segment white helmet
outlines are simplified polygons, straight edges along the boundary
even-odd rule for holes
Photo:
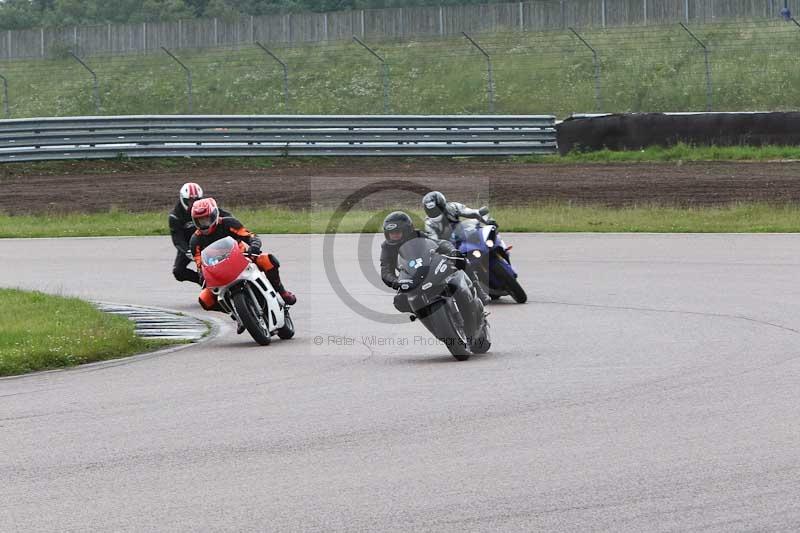
[[[190,212],[193,203],[197,200],[203,198],[203,190],[197,183],[187,182],[181,188],[179,197],[181,203],[186,211]]]

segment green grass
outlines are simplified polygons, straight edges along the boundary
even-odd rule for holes
[[[291,47],[272,46],[273,51],[289,65],[289,105],[284,104],[281,68],[255,45],[233,49],[175,50],[193,72],[194,113],[346,113],[383,113],[382,81],[377,60],[352,41]],[[705,68],[702,50],[678,25],[578,30],[598,52],[602,112],[670,111],[704,111],[706,106]],[[562,117],[574,112],[597,112],[592,53],[567,30],[473,35],[492,57],[497,114],[552,113]],[[800,32],[796,26],[778,21],[698,25],[691,30],[709,46],[714,111],[800,109],[800,69],[795,68]],[[385,58],[389,67],[391,113],[483,113],[488,111],[486,59],[462,37],[448,39],[369,43]],[[102,114],[167,114],[187,112],[185,73],[164,53],[157,51],[144,55],[84,58],[99,76]],[[86,115],[95,113],[89,74],[69,57],[55,59],[0,61],[0,71],[8,79],[11,117]]]
[[[800,205],[741,204],[719,207],[681,208],[677,207],[649,206],[614,208],[557,204],[549,204],[531,207],[496,207],[492,212],[499,222],[503,231],[526,232],[800,232]],[[114,212],[91,214],[0,216],[0,237],[51,237],[168,235],[165,213],[130,213]],[[303,234],[328,232],[333,214],[331,210],[308,211],[301,213],[278,208],[256,209],[233,209],[236,214],[251,230],[264,234]],[[387,211],[365,211],[353,210],[345,216],[337,230],[341,233],[378,232],[380,222]],[[421,213],[410,210],[419,223]]]
[[[399,160],[416,163],[423,160],[419,158],[363,158],[356,160],[336,158],[312,157],[275,158],[254,157],[250,158],[179,158],[123,159],[18,163],[6,163],[0,166],[0,180],[26,175],[89,175],[119,173],[174,172],[190,172],[197,170],[265,169],[283,167],[325,168],[329,166],[343,167],[349,164],[368,166],[372,163],[379,164]],[[800,146],[735,146],[729,147],[707,146],[692,146],[680,144],[668,148],[652,147],[637,151],[618,151],[604,150],[584,153],[574,152],[564,156],[554,155],[538,155],[497,158],[465,157],[449,158],[445,157],[427,158],[424,161],[443,161],[453,168],[489,161],[494,164],[571,164],[689,162],[712,161],[800,161]]]
[[[97,361],[117,358],[149,350],[166,343],[162,341],[146,340],[134,335],[134,324],[125,318],[100,312],[89,303],[73,298],[67,298],[11,289],[0,289],[0,377],[42,370],[66,367]]]

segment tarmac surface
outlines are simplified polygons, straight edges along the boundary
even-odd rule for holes
[[[334,264],[347,292],[373,310],[393,316],[391,293],[373,282],[377,241],[365,243],[366,257],[359,258],[356,235],[336,236],[334,252],[323,258],[322,236],[265,236],[264,248],[280,256],[285,284],[299,296],[294,310],[297,338],[261,348],[222,314],[204,314],[196,304],[197,288],[171,279],[172,249],[168,238],[0,240],[0,284],[113,302],[169,308],[219,321],[219,337],[170,353],[0,381],[0,530],[5,531],[497,531],[798,531],[800,524],[800,243],[797,235],[506,234],[530,301],[522,306],[504,300],[489,306],[494,345],[488,354],[457,363],[418,323],[371,321],[346,306],[335,293],[324,270]]]

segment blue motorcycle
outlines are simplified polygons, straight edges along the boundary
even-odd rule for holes
[[[510,253],[511,247],[506,245],[498,234],[496,225],[486,225],[476,220],[470,219],[464,219],[454,226],[451,240],[466,257],[471,271],[482,285],[486,293],[494,300],[509,294],[518,303],[525,303],[528,297],[518,281],[518,274],[511,264]]]

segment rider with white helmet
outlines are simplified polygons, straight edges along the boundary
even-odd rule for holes
[[[189,251],[189,241],[196,229],[191,217],[191,208],[195,201],[203,198],[203,189],[197,183],[187,182],[180,188],[178,201],[169,215],[169,226],[173,244],[178,251],[173,266],[173,275],[179,281],[189,281],[200,284],[198,272],[187,268],[193,259]],[[227,211],[220,210],[220,216],[231,216]]]

